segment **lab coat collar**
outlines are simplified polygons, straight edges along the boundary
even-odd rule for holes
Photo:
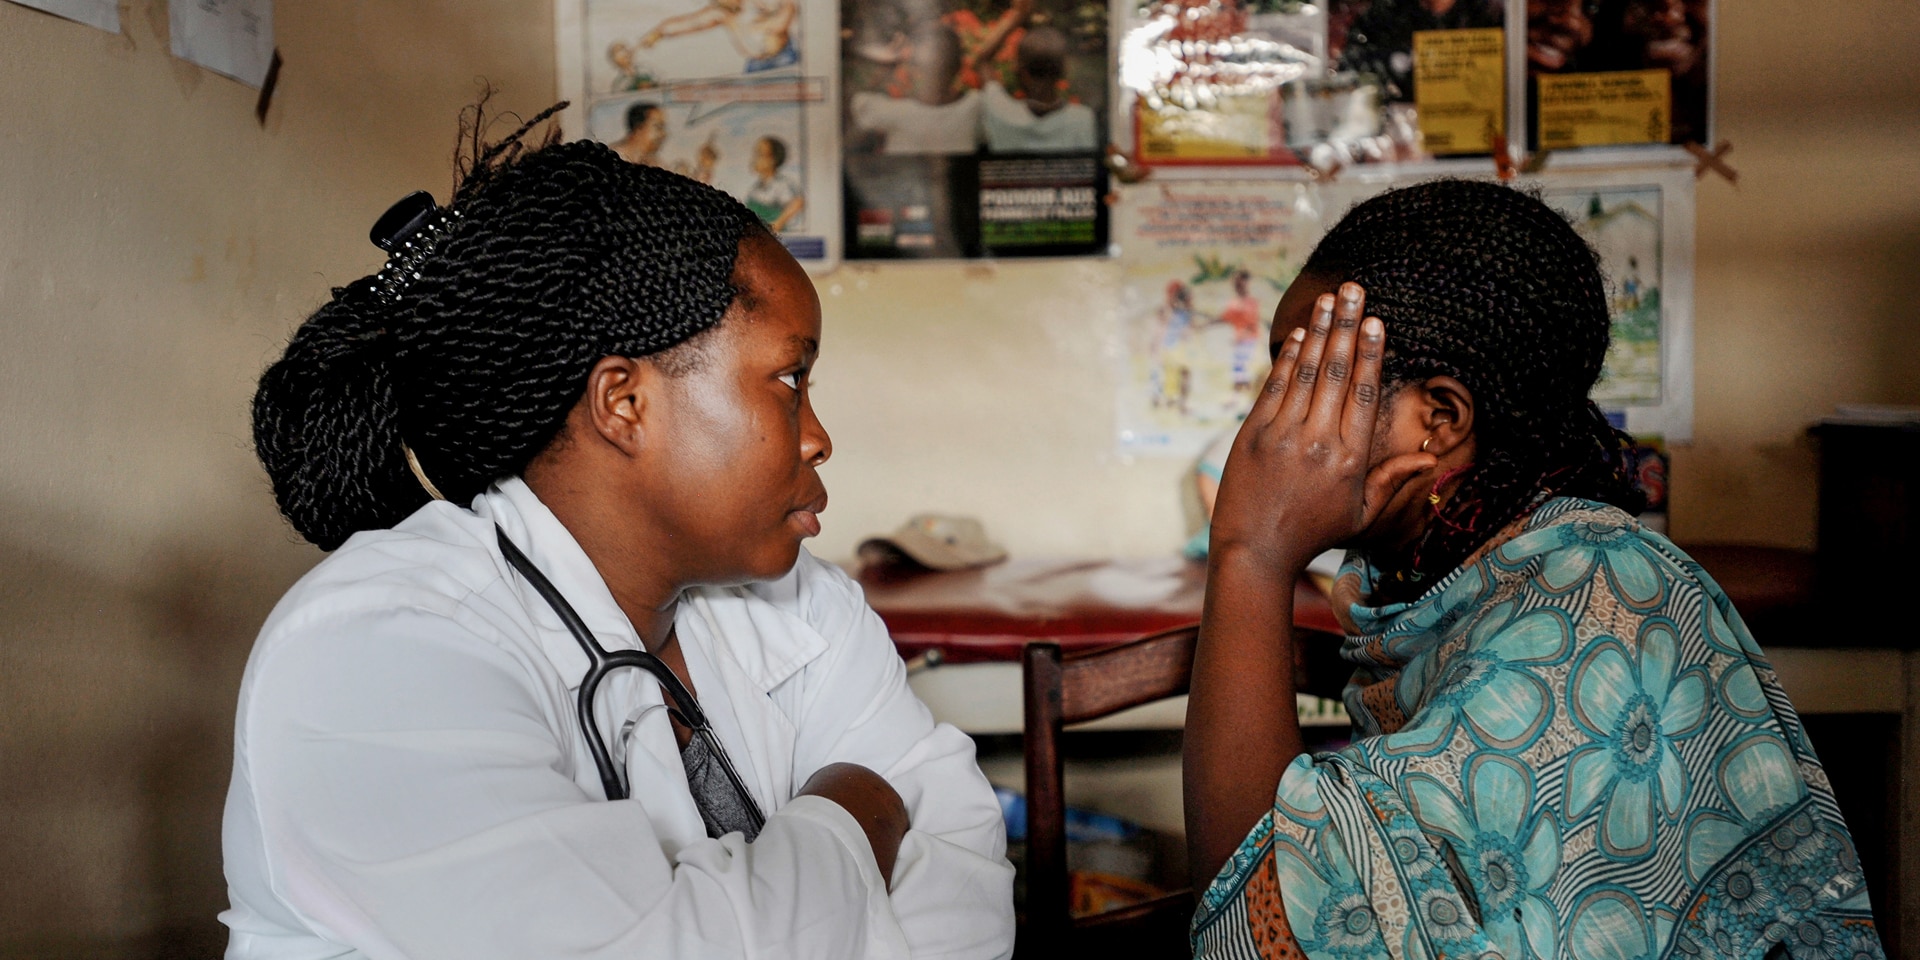
[[[566,527],[518,476],[498,481],[471,504],[475,514],[498,525],[571,604],[602,647],[608,650],[642,649],[638,634],[612,595],[600,573]],[[497,559],[507,581],[541,628],[540,639],[544,652],[571,689],[577,689],[590,663],[576,640],[550,606],[502,556]],[[498,546],[489,541],[491,551],[498,555]]]
[[[689,590],[683,595],[679,622],[683,638],[691,633],[705,641],[715,657],[729,659],[763,694],[772,691],[827,650],[827,640],[798,614],[800,600],[798,586],[801,568],[814,561],[803,553],[794,569],[777,581],[733,588]]]
[[[676,621],[683,642],[702,642],[714,659],[730,661],[761,694],[769,693],[826,651],[828,642],[798,613],[807,599],[802,593],[802,569],[819,562],[803,552],[794,568],[778,580],[738,587],[689,589],[681,595]],[[637,631],[612,596],[601,574],[572,535],[521,478],[513,477],[497,482],[472,503],[474,514],[500,525],[519,548],[560,590],[606,650],[643,649]],[[543,598],[501,556],[498,562],[525,607],[540,624],[543,650],[572,690],[577,688],[589,665],[584,652]]]

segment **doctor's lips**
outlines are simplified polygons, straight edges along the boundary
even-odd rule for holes
[[[823,493],[814,500],[791,511],[788,515],[797,520],[805,532],[806,537],[818,536],[822,530],[818,515],[825,510],[828,502],[828,496]]]

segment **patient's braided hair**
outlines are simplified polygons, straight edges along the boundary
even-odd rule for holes
[[[1454,493],[1437,512],[1402,575],[1417,582],[1447,573],[1545,495],[1592,498],[1638,514],[1646,502],[1631,473],[1630,437],[1611,426],[1588,399],[1609,345],[1610,320],[1598,257],[1564,217],[1525,192],[1483,181],[1443,179],[1391,191],[1358,204],[1323,238],[1302,271],[1315,277],[1358,282],[1366,291],[1368,310],[1388,325],[1383,377],[1389,388],[1441,375],[1454,377],[1470,390],[1475,401],[1476,462],[1462,473]]]
[[[595,363],[609,355],[636,357],[667,351],[716,326],[738,294],[731,275],[742,239],[764,228],[746,207],[719,190],[664,170],[628,163],[604,145],[584,141],[527,148],[523,140],[556,106],[495,145],[484,145],[478,108],[465,116],[459,178],[446,224],[426,259],[411,269],[396,298],[372,277],[342,287],[295,332],[283,357],[263,373],[253,404],[255,445],[283,513],[303,537],[330,551],[356,531],[391,527],[430,499],[406,463],[404,442],[445,497],[465,504],[496,480],[517,474],[556,437]]]

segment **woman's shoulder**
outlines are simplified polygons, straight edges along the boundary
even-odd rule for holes
[[[390,619],[401,612],[443,619],[488,632],[485,608],[470,601],[503,580],[486,539],[492,528],[486,520],[452,504],[437,502],[428,504],[393,528],[358,532],[320,562],[289,589],[266,620],[256,644],[256,659],[262,649],[316,634],[333,633],[354,622]]]
[[[1645,526],[1636,517],[1613,505],[1574,497],[1555,497],[1537,507],[1520,532],[1488,553],[1481,562],[1490,566],[1496,578],[1522,573],[1552,592],[1560,593],[1582,579],[1601,577],[1632,599],[1649,598],[1675,590],[1719,592],[1697,563],[1662,534]]]

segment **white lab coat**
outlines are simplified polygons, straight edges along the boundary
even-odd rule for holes
[[[787,958],[998,957],[1012,951],[1012,878],[999,809],[964,734],[934,719],[911,691],[885,628],[845,573],[804,553],[783,579],[743,587],[690,589],[675,622],[697,698],[769,820],[756,842],[705,836],[657,683],[637,670],[618,671],[600,685],[597,719],[624,766],[634,799],[608,803],[574,711],[586,658],[558,618],[498,552],[495,521],[564,594],[607,650],[638,648],[638,637],[579,544],[522,481],[507,480],[463,508],[433,502],[393,529],[358,534],[293,587],[262,628],[242,681],[224,832],[231,958]],[[818,768],[836,760],[863,764],[885,776],[912,815],[888,891],[856,820],[832,801],[792,795]]]

